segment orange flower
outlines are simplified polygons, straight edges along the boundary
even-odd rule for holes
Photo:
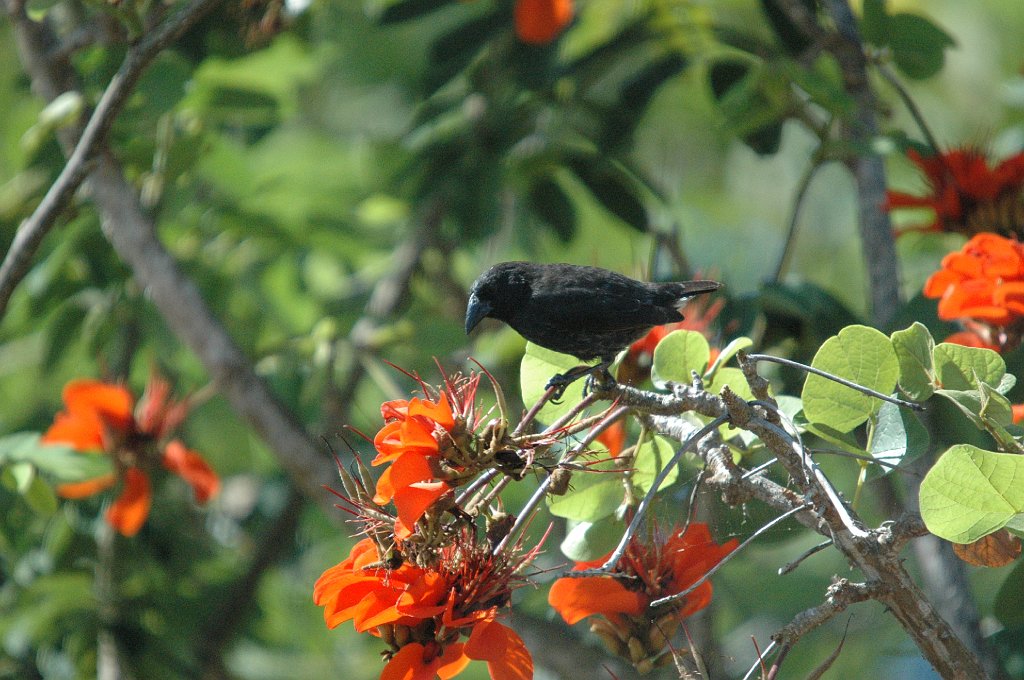
[[[378,480],[373,501],[381,506],[394,501],[398,516],[395,527],[395,538],[404,539],[410,536],[416,523],[428,509],[452,488],[448,483],[440,479],[442,443],[450,443],[456,420],[446,393],[442,393],[436,402],[418,398],[386,402],[382,406],[382,415],[388,421],[373,440],[378,453],[372,464],[391,463]]]
[[[913,208],[931,208],[935,214],[933,222],[915,230],[957,232],[970,235],[980,232],[1019,233],[1024,227],[1020,222],[1017,206],[1024,191],[1024,153],[1017,154],[991,167],[982,153],[973,149],[955,149],[925,158],[914,149],[909,149],[908,156],[924,173],[928,189],[926,195],[920,196],[894,191],[887,192],[886,209]]]
[[[989,349],[999,352],[1001,347],[988,342],[976,332],[968,330],[953,333],[945,338],[944,342],[970,347]]]
[[[517,0],[514,10],[514,18],[516,34],[522,42],[540,45],[550,43],[562,33],[571,21],[573,17],[573,0]]]
[[[680,601],[650,611],[649,606],[652,601],[682,592],[693,585],[739,544],[735,539],[721,545],[714,543],[706,524],[694,522],[684,533],[674,532],[666,539],[657,535],[649,545],[633,538],[611,576],[603,576],[557,579],[549,592],[549,604],[571,625],[587,617],[601,617],[593,622],[591,630],[599,635],[612,652],[631,659],[638,667],[651,666],[668,660],[667,656],[659,657],[679,621],[706,607],[711,602],[712,588],[710,581],[704,582]],[[607,560],[606,556],[594,561],[577,563],[573,571],[598,568]]]
[[[527,680],[533,676],[532,660],[523,642],[515,632],[495,620],[499,608],[509,603],[515,572],[536,554],[534,550],[521,559],[491,555],[488,545],[473,545],[465,534],[458,542],[443,549],[438,567],[429,569],[406,563],[390,570],[382,564],[372,539],[365,539],[356,544],[345,560],[324,572],[314,587],[314,603],[324,607],[325,621],[330,629],[351,619],[357,631],[371,633],[383,639],[391,648],[384,654],[388,662],[380,675],[382,680],[409,678],[429,680],[435,677],[448,678],[455,676],[473,659],[486,661],[492,678],[503,680]]]
[[[205,503],[219,491],[219,479],[200,456],[176,440],[169,441],[161,452],[157,450],[158,444],[181,422],[187,411],[187,403],[169,401],[169,384],[155,377],[150,381],[136,410],[132,394],[125,387],[89,380],[79,380],[68,383],[63,390],[64,411],[59,413],[42,439],[43,443],[66,444],[83,453],[104,452],[113,457],[116,472],[85,481],[58,485],[57,492],[63,497],[73,499],[88,497],[113,486],[119,481],[123,484],[122,492],[106,513],[106,520],[125,536],[137,534],[148,516],[152,497],[148,473],[157,461],[186,480],[193,488],[198,502]]]
[[[923,291],[926,296],[939,299],[938,316],[945,320],[968,318],[984,322],[992,326],[1007,326],[1024,315],[1024,245],[1016,240],[989,233],[979,233],[967,242],[960,251],[948,254],[942,260],[942,268],[927,280]]]

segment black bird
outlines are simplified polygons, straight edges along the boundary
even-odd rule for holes
[[[525,338],[543,347],[587,361],[597,358],[601,360],[597,366],[581,366],[553,377],[547,385],[560,387],[556,399],[570,382],[584,375],[606,370],[619,352],[657,326],[682,320],[681,308],[687,298],[718,289],[722,284],[712,281],[695,281],[654,283],[638,281],[612,271],[594,267],[568,264],[538,264],[526,262],[507,262],[494,265],[475,281],[470,292],[465,323],[467,335],[486,316],[505,322]]]

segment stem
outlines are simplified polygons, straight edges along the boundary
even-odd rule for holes
[[[769,361],[805,371],[833,381],[868,395],[902,407],[917,411],[924,411],[925,407],[920,404],[899,399],[876,391],[822,370],[784,358],[761,354],[750,354],[746,357],[752,361]]]

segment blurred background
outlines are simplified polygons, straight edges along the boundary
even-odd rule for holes
[[[518,370],[525,343],[505,326],[486,324],[470,339],[463,332],[466,289],[485,267],[509,259],[598,265],[640,278],[671,279],[700,275],[726,282],[726,301],[710,332],[719,345],[748,334],[760,350],[807,360],[822,341],[848,322],[893,319],[886,332],[917,319],[946,332],[918,291],[960,236],[912,233],[898,239],[901,301],[885,314],[872,310],[849,157],[874,153],[884,157],[890,187],[915,192],[926,185],[903,151],[922,135],[889,82],[871,74],[880,134],[864,143],[841,132],[856,103],[844,92],[835,59],[808,51],[755,0],[589,0],[577,3],[574,23],[548,43],[526,44],[515,36],[511,0],[224,3],[149,66],[111,130],[109,144],[167,248],[273,393],[315,435],[325,467],[373,448],[343,426],[372,435],[381,427],[380,402],[412,394],[417,384],[385,362],[440,383],[436,361],[447,371],[468,370],[470,355],[494,373],[519,409]],[[186,486],[171,478],[157,486],[150,520],[136,538],[119,542],[115,628],[138,678],[377,678],[380,642],[345,625],[328,631],[310,593],[319,574],[348,555],[353,531],[328,494],[303,489],[227,400],[209,390],[210,373],[167,322],[108,243],[86,188],[47,237],[0,322],[0,436],[45,431],[61,407],[61,387],[75,377],[122,379],[139,395],[152,369],[172,379],[178,395],[204,391],[179,433],[221,475],[223,491],[207,508],[197,509]],[[47,469],[29,494],[5,469],[0,500],[0,678],[91,678],[101,617],[94,577],[95,537],[109,494],[73,502],[57,500]],[[1024,7],[1014,0],[885,2],[886,12],[924,16],[942,35],[918,27],[905,33],[912,46],[880,45],[875,53],[925,55],[898,73],[941,145],[982,148],[997,158],[1024,150]],[[81,27],[99,32],[69,55],[82,99],[63,115],[32,92],[9,19],[0,25],[0,242],[7,245],[65,163],[56,132],[102,92],[153,8],[147,4],[38,0],[27,8],[66,38]],[[775,630],[821,599],[832,575],[851,576],[841,556],[826,550],[783,578],[775,571],[816,542],[804,530],[783,524],[716,575],[714,603],[692,625],[711,648],[721,677],[741,678]],[[935,678],[897,623],[877,604],[860,605],[805,638],[787,660],[786,677],[804,677],[847,639],[828,677]],[[567,628],[547,606],[545,581],[518,592],[512,624],[532,649],[540,678],[569,678],[605,662],[613,677],[633,677],[581,626]],[[761,507],[728,508],[709,496],[707,518],[719,538],[748,536],[768,518]],[[1001,627],[992,610],[1009,568],[971,571],[971,587],[988,633]],[[553,571],[567,562],[557,547],[566,530],[559,519],[538,567]],[[874,525],[889,517],[869,484],[861,510]],[[1019,649],[1005,648],[1012,677],[1024,677]],[[857,472],[829,461],[840,489]],[[776,373],[779,390],[799,388],[798,375]],[[487,678],[486,666],[474,662],[465,678]],[[507,496],[510,507],[526,499],[526,487]]]

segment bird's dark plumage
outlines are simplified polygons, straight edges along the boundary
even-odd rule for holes
[[[485,316],[505,322],[525,338],[543,347],[588,361],[597,357],[605,364],[611,363],[619,352],[656,326],[683,320],[679,309],[687,298],[718,289],[722,285],[713,281],[697,281],[654,283],[638,281],[605,269],[567,264],[538,264],[526,262],[505,262],[493,266],[477,278],[471,290],[466,316],[466,333],[470,332]]]

